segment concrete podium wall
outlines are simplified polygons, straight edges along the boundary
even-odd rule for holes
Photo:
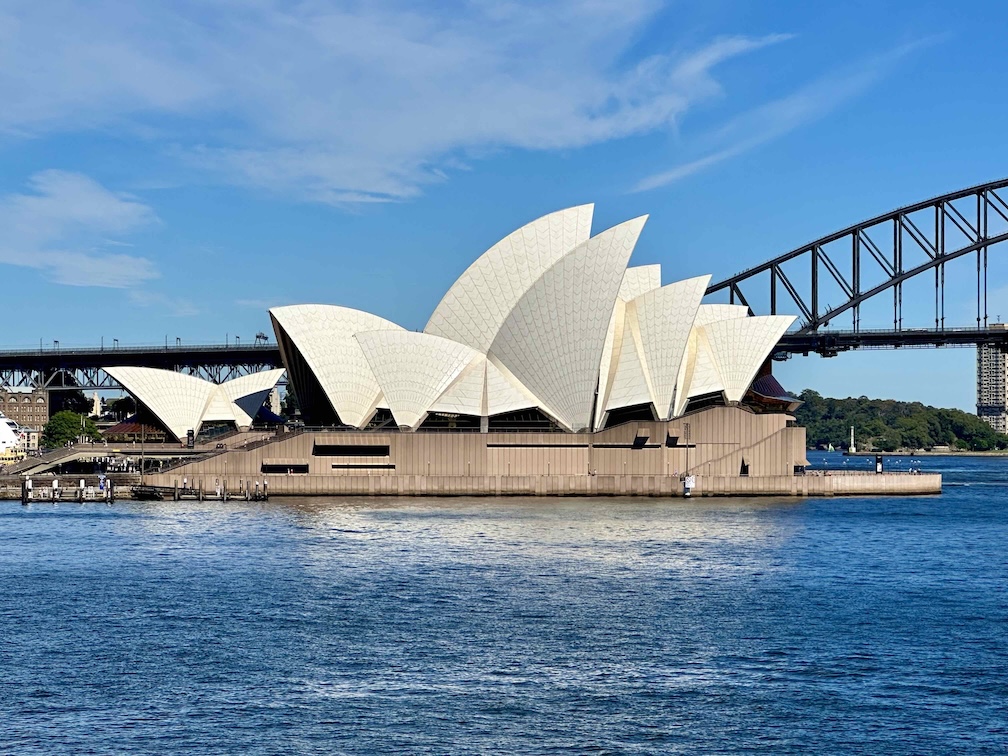
[[[804,465],[805,429],[794,426],[793,418],[782,414],[759,414],[737,407],[713,407],[673,421],[628,423],[599,433],[449,432],[406,432],[318,431],[277,435],[270,443],[234,448],[173,470],[180,476],[260,476],[271,470],[296,472],[307,465],[307,475],[315,477],[404,477],[639,476],[676,477],[688,469],[696,474],[738,476],[744,459],[750,476],[792,475],[796,465]],[[388,454],[323,456],[319,447],[388,447]]]
[[[758,414],[740,407],[712,407],[671,421],[628,423],[599,433],[507,433],[314,431],[279,435],[268,442],[228,450],[149,478],[152,485],[175,486],[184,480],[209,492],[226,485],[231,495],[263,483],[272,495],[607,495],[674,496],[683,494],[681,476],[688,471],[696,477],[695,495],[819,495],[897,493],[930,493],[940,491],[940,476],[882,475],[795,475],[795,468],[805,466],[805,431],[785,414]],[[387,447],[387,453],[366,454],[366,447]],[[745,462],[748,475],[741,474]]]

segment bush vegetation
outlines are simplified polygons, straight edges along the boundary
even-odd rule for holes
[[[838,399],[824,397],[808,388],[798,396],[804,403],[795,413],[798,423],[807,429],[808,446],[824,447],[830,444],[838,448],[848,446],[850,427],[855,427],[858,449],[889,451],[900,449],[926,449],[946,445],[954,449],[984,451],[1008,448],[1008,435],[998,433],[976,416],[960,410],[937,408],[915,402],[875,399],[865,397]]]

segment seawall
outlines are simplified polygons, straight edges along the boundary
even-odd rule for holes
[[[632,496],[669,497],[683,496],[683,481],[676,477],[656,475],[593,475],[464,476],[302,475],[261,475],[253,477],[235,476],[185,479],[188,486],[202,489],[209,499],[226,485],[229,496],[243,498],[246,491],[262,490],[264,482],[270,496],[320,496],[325,495],[370,496]],[[936,473],[918,474],[897,473],[850,474],[742,477],[720,476],[696,476],[692,496],[840,496],[941,494],[942,476]],[[183,477],[177,474],[147,475],[148,484],[172,488],[183,486]]]

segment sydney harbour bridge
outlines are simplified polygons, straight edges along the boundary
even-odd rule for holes
[[[775,357],[815,354],[829,357],[852,349],[994,345],[1008,349],[1008,331],[990,319],[988,273],[999,260],[1006,274],[1002,281],[995,275],[994,287],[1008,285],[1008,254],[991,254],[1008,239],[1008,178],[921,201],[837,231],[709,286],[707,299],[746,305],[752,314],[797,314],[796,326],[780,340]],[[58,342],[29,349],[0,351],[0,386],[51,389],[116,389],[119,385],[101,369],[105,366],[139,366],[177,370],[217,382],[282,365],[279,348],[261,333],[253,343],[190,346],[179,343],[137,347],[101,346],[85,348],[61,348]],[[954,272],[956,305],[946,318],[946,281]],[[966,318],[961,305],[965,279],[973,307]]]

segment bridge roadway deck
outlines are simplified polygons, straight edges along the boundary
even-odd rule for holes
[[[818,353],[823,356],[833,356],[841,352],[855,349],[922,348],[954,346],[973,346],[981,344],[995,344],[1008,348],[1008,328],[980,328],[906,329],[898,331],[888,330],[833,331],[811,332],[796,332],[784,334],[778,345],[777,353],[802,354]]]
[[[128,366],[176,369],[180,367],[194,367],[207,364],[224,365],[260,364],[271,367],[282,367],[279,348],[273,344],[230,345],[182,345],[115,347],[18,349],[0,350],[0,370],[33,370],[52,371],[62,369],[75,369]]]
[[[61,371],[97,371],[106,366],[128,366],[197,371],[214,379],[213,368],[223,369],[230,368],[265,369],[283,366],[279,347],[273,344],[228,345],[178,345],[121,347],[17,349],[0,350],[0,385],[25,385],[26,381],[16,379],[16,375],[50,376]],[[971,346],[979,344],[998,344],[1008,347],[1008,329],[1003,327],[924,329],[795,332],[784,335],[778,346],[777,354],[818,354],[829,356],[852,349],[957,346]],[[111,385],[106,376],[101,380],[79,380],[71,386],[103,388]],[[29,382],[38,385],[51,383],[37,378]],[[220,373],[220,378],[234,377]]]

